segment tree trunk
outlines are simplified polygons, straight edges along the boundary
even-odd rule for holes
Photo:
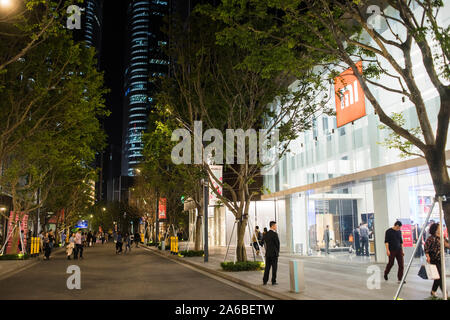
[[[246,249],[244,240],[246,228],[247,228],[248,220],[248,216],[245,216],[242,220],[237,223],[237,242],[236,253],[237,261],[240,262],[247,261]]]
[[[202,226],[202,216],[199,214],[197,214],[196,222],[195,227],[195,235],[194,233],[195,241],[194,250],[197,251],[201,250],[201,244]]]
[[[9,241],[11,241],[11,245],[10,249],[5,253],[10,254],[15,254],[17,253],[19,248],[18,244],[19,242],[19,236],[20,230],[19,225],[21,220],[20,218],[20,214],[18,213],[14,213],[12,217],[13,225],[12,223],[11,228],[14,228],[15,225],[16,215],[19,215],[19,220],[16,222],[18,223],[16,228],[14,230]],[[8,230],[7,234],[9,234],[10,231]],[[5,238],[6,240],[6,236],[7,236],[6,234]]]
[[[444,217],[446,226],[450,226],[450,181],[448,171],[446,164],[445,151],[439,151],[431,150],[425,154],[430,173],[436,193],[436,195],[446,195],[448,201],[443,201],[443,205]]]

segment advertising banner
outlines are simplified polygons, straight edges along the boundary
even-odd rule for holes
[[[410,224],[403,224],[401,228],[402,235],[403,241],[403,247],[413,247],[413,242],[412,225]]]
[[[223,166],[221,165],[209,165],[210,169],[213,175],[221,182],[223,182]],[[215,194],[211,187],[209,193],[209,205],[210,205],[214,206],[219,199],[217,197],[216,192]],[[213,179],[211,179],[214,187],[221,196],[222,194],[222,187]]]
[[[159,215],[159,219],[165,219],[167,218],[166,211],[166,198],[160,198],[159,201],[159,211],[158,209]]]
[[[349,68],[334,79],[335,100],[336,110],[337,128],[358,119],[366,115],[365,104],[365,98],[363,90],[358,81],[351,68]],[[356,63],[358,70],[362,73],[362,61]]]
[[[22,212],[23,213],[17,214],[11,210],[10,215],[8,222],[8,234],[9,238],[6,253],[9,254],[13,254],[20,253],[20,251],[18,248],[17,252],[11,252],[12,242],[13,238],[13,234],[14,225],[16,225],[19,220],[20,217],[22,217],[20,224],[20,230],[24,230],[23,234],[24,252],[27,244],[28,224],[28,215],[26,215]],[[18,238],[18,242],[20,245],[20,238]]]

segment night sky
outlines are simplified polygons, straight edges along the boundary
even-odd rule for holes
[[[104,1],[103,22],[103,29],[101,55],[100,64],[102,69],[105,73],[105,86],[112,90],[106,97],[106,106],[113,113],[105,121],[105,130],[108,136],[108,145],[114,145],[116,149],[121,147],[122,131],[123,83],[123,76],[125,68],[126,34],[126,15],[127,5],[129,1],[125,0],[113,1]],[[120,169],[120,163],[114,163],[115,171]]]

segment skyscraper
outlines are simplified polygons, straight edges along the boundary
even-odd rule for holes
[[[101,49],[102,32],[103,0],[85,0],[84,5],[84,39],[88,46],[95,47],[98,54]]]
[[[167,37],[162,33],[163,17],[169,14],[169,2],[158,0],[135,0],[130,2],[128,9],[128,41],[127,66],[125,71],[124,92],[123,134],[122,171],[122,176],[135,176],[135,168],[142,160],[143,141],[142,136],[148,125],[148,117],[150,109],[154,101],[154,96],[156,89],[154,82],[157,78],[167,76],[169,61],[164,55],[162,49],[167,43]]]

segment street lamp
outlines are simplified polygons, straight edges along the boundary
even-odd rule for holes
[[[3,7],[10,7],[12,5],[12,1],[10,0],[0,0],[0,6]]]
[[[101,209],[104,211],[106,211],[106,208],[104,207]]]

